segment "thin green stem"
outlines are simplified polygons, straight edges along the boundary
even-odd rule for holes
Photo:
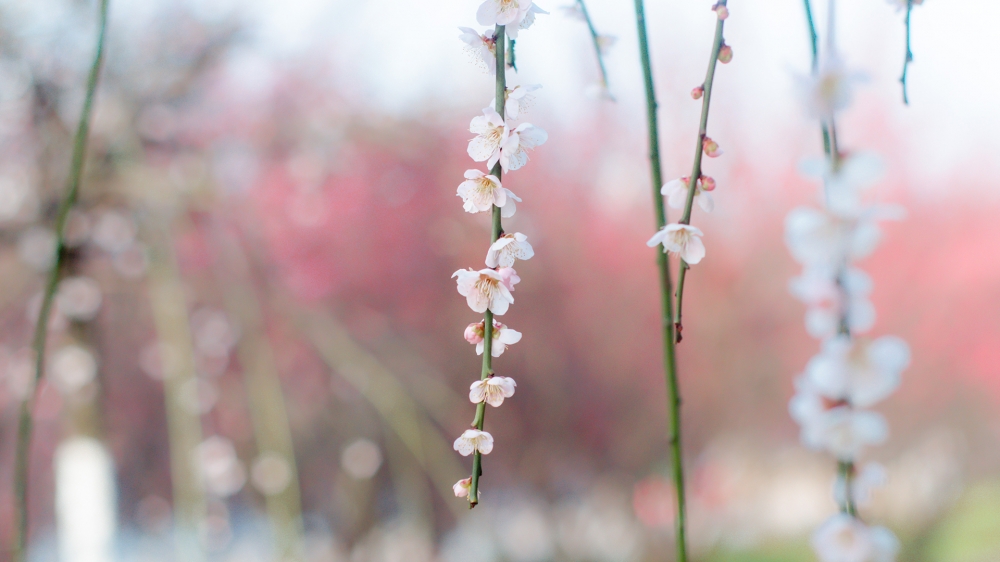
[[[913,0],[907,0],[905,23],[906,50],[902,74],[900,78],[902,89],[903,100],[905,105],[909,105],[908,97],[907,84],[908,68],[910,63],[913,62],[913,54],[911,48],[911,17],[913,5]]]
[[[686,199],[683,215],[678,224],[689,225],[696,191],[696,186],[702,175],[702,160],[704,152],[703,144],[707,136],[707,128],[711,97],[713,89],[714,77],[720,51],[724,44],[724,20],[719,18],[717,22],[712,50],[704,84],[704,89],[699,130],[692,172],[688,182]],[[679,268],[678,289],[677,287],[674,323],[678,344],[681,340],[683,327],[682,320],[682,313],[683,295],[686,272],[690,266],[681,258]],[[718,6],[726,7],[726,0],[720,0]]]
[[[676,539],[676,562],[687,562],[686,533],[686,495],[682,452],[680,411],[681,403],[676,356],[675,337],[671,296],[672,284],[667,254],[657,250],[657,264],[659,272],[661,299],[661,315],[663,334],[663,358],[666,383],[668,415],[668,439],[671,452],[671,465],[676,501],[675,535]],[[635,0],[635,6],[639,44],[644,80],[646,101],[650,167],[651,171],[653,202],[657,225],[660,230],[666,226],[667,219],[661,190],[662,182],[657,119],[657,105],[650,58],[644,11],[643,0]]]
[[[515,40],[509,40],[508,42],[507,63],[513,70],[517,71],[516,62]]]
[[[585,4],[583,0],[577,0],[578,5],[586,23],[590,34],[595,51],[596,57],[601,74],[602,83],[604,87],[605,92],[610,100],[614,101],[614,97],[610,94],[609,80],[600,44],[600,36],[596,30]]]
[[[803,0],[810,39],[811,53],[812,57],[811,62],[812,75],[816,75],[819,71],[819,60],[818,37],[812,11],[810,0]],[[822,125],[822,134],[824,150],[828,155],[830,151],[830,137],[828,128],[825,122]]]
[[[31,391],[20,404],[15,459],[14,489],[15,503],[15,535],[12,558],[14,562],[23,562],[27,555],[28,523],[28,486],[30,447],[33,425],[32,413],[37,386],[44,372],[48,324],[66,250],[65,230],[68,214],[77,199],[85,161],[91,114],[101,67],[103,62],[109,0],[101,0],[99,11],[99,30],[95,55],[87,79],[85,97],[74,140],[70,170],[65,194],[58,207],[54,227],[57,240],[54,262],[45,282],[42,303],[34,332],[32,345],[35,356],[34,383]]]
[[[495,49],[496,55],[496,102],[495,109],[500,116],[506,120],[505,113],[506,81],[505,75],[506,71],[503,43],[506,39],[504,26],[497,25],[495,32],[497,44]],[[484,316],[484,344],[481,380],[484,380],[493,374],[492,366],[493,316],[491,311],[487,310]],[[473,454],[473,467],[469,497],[470,509],[478,505],[478,485],[482,472],[482,456],[478,449]],[[492,213],[491,244],[497,241],[502,234],[501,212],[499,207],[493,206]],[[484,401],[477,405],[476,413],[473,424],[476,429],[483,431],[486,405]],[[502,180],[502,166],[498,161],[489,173]]]
[[[855,472],[855,464],[851,461],[838,461],[838,472],[839,478],[844,482],[844,502],[840,507],[841,511],[853,517],[857,517],[857,508],[853,496],[853,491]]]

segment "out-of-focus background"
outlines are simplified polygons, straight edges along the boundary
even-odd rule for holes
[[[468,123],[493,96],[492,78],[463,51],[458,26],[475,26],[476,0],[112,1],[109,37],[81,198],[68,227],[72,246],[50,338],[50,368],[39,392],[30,480],[32,561],[267,561],[299,549],[306,561],[399,562],[659,561],[671,559],[672,489],[666,477],[666,427],[654,251],[643,244],[653,231],[643,96],[631,1],[590,0],[589,8],[599,32],[619,38],[606,55],[614,103],[586,95],[599,76],[586,26],[559,9],[570,0],[539,0],[547,11],[516,43],[520,79],[542,85],[526,117],[550,136],[504,184],[524,199],[507,229],[528,233],[537,255],[517,268],[522,280],[505,322],[525,335],[494,364],[518,382],[517,393],[486,419],[497,448],[485,459],[482,504],[471,513],[450,487],[471,468],[450,446],[474,414],[465,394],[481,363],[461,333],[475,319],[449,277],[455,269],[481,266],[489,234],[485,216],[465,214],[455,192],[467,167]],[[875,278],[876,334],[896,334],[909,341],[914,359],[899,392],[878,409],[890,420],[891,438],[867,457],[887,466],[888,482],[865,509],[866,518],[898,532],[906,562],[1000,561],[1000,181],[995,30],[1000,4],[930,0],[914,10],[910,105],[904,108],[897,80],[904,56],[903,14],[883,0],[841,0],[837,39],[849,65],[867,78],[839,125],[843,148],[879,152],[887,170],[873,196],[908,208],[907,220],[886,225],[883,246],[861,265]],[[795,79],[808,73],[810,54],[799,1],[731,2],[726,37],[736,56],[718,71],[709,132],[727,154],[706,164],[718,183],[714,214],[695,213],[709,256],[689,274],[680,360],[692,551],[702,561],[809,561],[808,533],[832,512],[833,460],[803,448],[786,406],[794,378],[819,346],[803,330],[803,309],[786,291],[797,268],[782,243],[783,217],[793,206],[816,201],[817,186],[796,172],[800,160],[821,154],[818,126],[804,112]],[[30,336],[51,254],[53,214],[67,174],[70,144],[96,35],[96,4],[77,0],[3,0],[0,13],[0,536],[7,545],[12,532],[11,472],[17,402],[28,389]],[[715,18],[709,0],[648,3],[666,178],[688,174],[700,107],[688,93],[703,80]]]

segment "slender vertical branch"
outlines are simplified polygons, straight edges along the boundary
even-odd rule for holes
[[[668,438],[671,451],[671,465],[676,501],[675,533],[676,537],[676,562],[687,562],[686,535],[686,497],[682,454],[680,408],[681,404],[675,344],[676,340],[671,298],[672,284],[667,254],[657,250],[657,263],[659,271],[664,354],[663,358],[667,392],[668,419]],[[653,80],[644,12],[643,0],[635,0],[639,47],[644,78],[646,100],[650,167],[651,171],[653,203],[658,229],[665,227],[667,220],[661,188],[663,182],[660,159],[657,117],[657,104]]]
[[[818,37],[812,11],[810,0],[803,0],[808,29],[810,36],[811,56],[812,54],[811,65],[812,73],[815,74],[819,72],[819,60]],[[828,128],[825,122],[822,125],[822,134],[824,150],[828,156],[830,153],[830,136]]]
[[[101,67],[103,62],[109,0],[101,0],[99,11],[99,29],[95,54],[87,79],[85,96],[75,136],[66,191],[58,207],[54,229],[57,237],[54,262],[46,280],[41,307],[36,323],[32,345],[35,356],[34,383],[30,394],[20,403],[14,474],[15,520],[15,539],[13,543],[13,562],[24,562],[27,554],[28,516],[28,486],[30,447],[33,424],[32,414],[35,397],[35,390],[44,372],[48,324],[66,250],[65,229],[68,214],[77,199],[85,160],[93,103]]]
[[[703,143],[707,136],[707,128],[711,97],[713,89],[714,77],[720,51],[724,44],[723,32],[725,27],[723,18],[718,18],[714,37],[714,41],[703,87],[704,91],[699,129],[692,172],[688,184],[684,211],[679,223],[689,225],[696,191],[696,186],[702,175],[701,165],[704,152]],[[688,264],[681,258],[679,268],[679,275],[676,299],[674,323],[677,334],[677,341],[680,342],[682,335],[682,314],[683,292]],[[720,0],[718,6],[726,7],[726,0]]]
[[[504,40],[506,41],[505,27],[497,24],[495,32],[497,44],[495,49],[496,55],[496,101],[495,110],[506,121],[505,110],[506,86],[505,72],[506,73]],[[488,309],[484,316],[484,344],[481,380],[486,380],[492,373],[493,313]],[[470,509],[478,505],[478,487],[479,479],[482,474],[482,456],[477,447],[474,453],[469,497]],[[501,213],[500,208],[494,205],[492,211],[491,244],[497,241],[502,234]],[[486,401],[477,404],[476,414],[473,423],[474,428],[483,431],[484,424]],[[489,173],[502,180],[502,166],[498,161]]]
[[[913,56],[911,48],[911,17],[913,5],[913,0],[907,0],[905,23],[906,50],[902,74],[900,79],[904,104],[909,105],[908,97],[907,84],[908,69],[909,65],[913,60]]]
[[[577,3],[583,16],[588,28],[595,51],[596,57],[601,74],[602,83],[609,98],[614,102],[614,98],[610,93],[609,81],[603,56],[600,44],[600,37],[594,26],[591,18],[585,4],[584,0],[577,0]]]

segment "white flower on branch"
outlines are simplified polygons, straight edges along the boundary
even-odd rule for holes
[[[802,438],[805,445],[815,449],[826,450],[842,461],[854,461],[866,446],[880,444],[888,437],[888,427],[884,417],[875,412],[855,410],[847,406],[837,406],[824,411],[806,422],[802,428]]]
[[[460,437],[455,440],[453,447],[457,451],[463,456],[468,456],[477,451],[483,454],[487,454],[491,452],[493,448],[493,438],[489,433],[475,429],[467,429]]]
[[[500,275],[502,284],[510,291],[514,291],[514,285],[520,282],[520,278],[512,267],[507,267],[505,268],[501,268],[497,271]]]
[[[469,130],[477,136],[470,141],[467,151],[470,157],[477,162],[487,162],[487,168],[492,168],[501,157],[501,146],[508,140],[510,133],[504,119],[491,107],[483,108],[483,115],[474,117],[471,121]]]
[[[804,159],[798,168],[804,176],[821,180],[824,185],[825,200],[827,208],[836,215],[847,218],[856,217],[864,211],[861,199],[861,194],[881,179],[884,171],[882,160],[873,152],[859,152],[843,155],[837,167],[833,167],[827,159]]]
[[[520,341],[522,337],[521,333],[506,326],[494,319],[493,324],[492,335],[493,341],[491,347],[491,357],[499,357],[505,351],[506,347]],[[480,355],[484,352],[485,344],[485,320],[480,322],[471,324],[466,328],[464,336],[469,343],[476,345],[477,354]]]
[[[673,208],[678,209],[682,209],[686,206],[686,202],[688,191],[689,177],[683,177],[678,179],[672,180],[663,185],[661,189],[661,194],[667,197],[668,205]],[[714,208],[714,200],[712,195],[708,192],[714,189],[715,183],[713,179],[709,185],[709,183],[700,179],[696,182],[694,199],[705,212],[711,212]],[[710,184],[713,189],[707,189]]]
[[[533,2],[525,14],[520,23],[516,28],[507,28],[506,34],[512,39],[516,39],[518,31],[530,28],[534,22],[537,14],[550,14],[535,4]]]
[[[458,186],[457,195],[463,199],[465,212],[474,213],[490,211],[494,205],[501,208],[501,217],[507,218],[513,216],[516,211],[516,202],[522,201],[514,193],[502,186],[500,181],[496,176],[485,174],[478,170],[469,170],[463,176],[467,179]]]
[[[888,397],[900,384],[902,371],[908,366],[910,359],[909,347],[904,340],[894,336],[883,336],[871,342],[858,341],[846,336],[840,336],[826,341],[821,353],[812,359],[806,368],[807,375],[822,395],[834,401],[846,401],[854,406],[862,408],[869,407]]]
[[[460,480],[453,485],[453,491],[456,497],[461,498],[468,497],[471,488],[471,484],[472,478],[468,477]]]
[[[541,88],[541,85],[533,84],[527,84],[523,85],[515,85],[506,89],[505,96],[505,113],[508,119],[517,119],[526,109],[530,105],[534,98],[531,93]],[[491,104],[495,105],[495,97]]]
[[[855,517],[845,513],[838,513],[827,520],[814,532],[811,543],[821,562],[893,562],[899,549],[899,542],[890,530],[880,527],[869,527]]]
[[[811,117],[827,121],[831,120],[837,112],[846,108],[850,105],[853,99],[853,89],[856,84],[864,80],[863,74],[848,71],[841,58],[835,53],[831,53],[822,58],[817,71],[807,77],[800,77],[799,82],[800,90],[805,102],[807,111]]]
[[[665,252],[670,252],[676,254],[688,264],[693,265],[699,263],[705,255],[705,247],[700,237],[703,236],[703,232],[696,227],[675,223],[666,226],[658,232],[647,242],[647,246],[652,247],[662,243]]]
[[[457,279],[457,290],[463,296],[467,297],[467,302],[471,309],[479,313],[483,313],[488,309],[496,315],[503,315],[514,300],[509,288],[500,272],[490,269],[475,271],[470,268],[465,270],[460,269],[454,273],[452,277]]]
[[[800,276],[792,279],[789,284],[789,290],[797,298],[808,306],[805,322],[808,333],[819,340],[835,336],[839,329],[842,320],[846,320],[846,325],[851,333],[864,333],[871,329],[876,319],[875,307],[868,298],[872,288],[871,278],[864,272],[853,268],[846,269],[839,280],[834,271],[822,266],[807,266]]]
[[[489,249],[485,262],[487,266],[492,268],[501,267],[512,267],[516,260],[526,260],[531,258],[534,254],[532,246],[527,241],[527,236],[521,233],[515,233],[513,234],[506,234],[493,243]]]
[[[496,39],[492,33],[480,34],[472,28],[464,27],[458,27],[462,34],[459,38],[468,45],[466,48],[475,58],[478,65],[483,66],[494,76],[496,72],[496,55],[495,51]]]
[[[527,151],[545,143],[548,137],[546,131],[529,123],[522,123],[503,139],[499,160],[504,171],[514,171],[524,166],[529,160]]]
[[[477,404],[484,401],[488,404],[494,407],[498,407],[503,403],[504,399],[514,395],[516,384],[512,378],[499,376],[492,376],[484,380],[475,381],[470,387],[470,391],[469,398],[471,402]]]
[[[856,260],[866,257],[873,252],[881,237],[878,220],[899,218],[895,207],[870,207],[855,218],[842,218],[825,211],[809,207],[800,207],[791,211],[785,219],[785,236],[786,244],[795,259],[805,266],[818,266],[833,270],[841,266],[845,260]]]
[[[516,39],[519,30],[529,28],[534,22],[536,14],[546,14],[549,13],[534,5],[531,0],[486,0],[480,6],[477,12],[477,20],[479,24],[484,26],[501,25],[505,26],[506,33],[511,39]]]

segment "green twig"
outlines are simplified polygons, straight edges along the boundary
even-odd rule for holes
[[[77,199],[85,160],[93,103],[101,67],[103,62],[109,0],[100,0],[99,30],[95,55],[87,80],[85,97],[74,141],[70,170],[65,195],[58,208],[54,227],[57,239],[54,262],[46,280],[42,302],[33,337],[33,350],[35,354],[34,384],[29,394],[20,405],[16,450],[14,482],[15,508],[15,535],[12,558],[15,562],[24,562],[27,553],[28,517],[28,485],[30,446],[33,426],[32,413],[36,390],[44,371],[48,326],[66,247],[65,228],[68,214]]]
[[[666,382],[669,423],[668,428],[668,439],[671,452],[672,477],[676,494],[676,514],[675,523],[677,562],[687,562],[686,535],[686,499],[682,453],[680,414],[681,405],[675,344],[675,331],[671,299],[672,285],[667,254],[656,250],[660,282],[662,327],[663,331],[664,369]],[[666,226],[666,213],[661,192],[662,181],[657,120],[657,105],[653,80],[644,12],[643,0],[635,0],[639,47],[644,77],[649,141],[649,154],[654,208],[658,229]]]
[[[611,101],[615,101],[610,92],[609,81],[603,56],[600,45],[599,35],[596,30],[590,17],[589,13],[583,0],[577,0],[578,5],[586,23],[590,34],[595,51],[596,57],[601,74],[602,83],[608,97]]]
[[[707,136],[707,128],[715,71],[718,61],[719,53],[724,44],[723,32],[724,28],[724,20],[720,17],[717,22],[712,50],[705,81],[703,86],[704,90],[700,123],[695,156],[692,172],[687,187],[687,195],[683,214],[679,224],[689,225],[697,184],[701,177],[701,165],[704,152],[703,143]],[[680,342],[682,335],[682,313],[683,293],[687,270],[689,266],[682,258],[680,262],[674,321],[676,328],[677,341]],[[726,0],[720,0],[717,6],[726,7]]]
[[[903,100],[905,105],[909,105],[908,97],[907,84],[908,68],[910,63],[913,62],[913,54],[911,48],[911,16],[913,4],[913,0],[907,0],[905,23],[906,46],[906,50],[902,74],[900,78],[902,89]]]
[[[495,48],[496,56],[496,103],[495,110],[500,116],[505,116],[506,70],[504,55],[505,50],[501,43]],[[484,346],[481,379],[485,381],[492,373],[493,312],[486,310],[484,317]],[[473,454],[473,467],[469,497],[470,509],[478,505],[478,487],[479,479],[482,474],[482,459],[478,447]],[[502,231],[500,208],[493,205],[492,215],[491,244],[497,241]],[[477,430],[483,431],[486,405],[485,400],[477,405],[476,413],[473,424]],[[504,26],[497,25],[495,33],[498,43],[506,40]],[[501,180],[502,167],[499,161],[492,168],[490,173]]]

